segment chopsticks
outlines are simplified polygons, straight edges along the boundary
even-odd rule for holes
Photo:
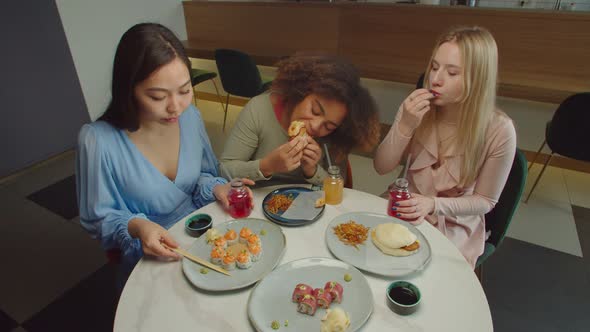
[[[181,255],[185,257],[194,262],[204,266],[228,276],[231,276],[226,270],[220,267],[202,259],[198,257],[194,256],[183,249],[179,247],[180,248],[173,248],[168,246],[164,243],[161,243],[164,247]]]

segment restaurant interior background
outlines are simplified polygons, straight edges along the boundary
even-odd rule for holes
[[[7,102],[2,107],[0,151],[2,158],[0,178],[0,235],[0,257],[3,267],[0,276],[0,331],[111,331],[116,301],[114,286],[115,268],[108,264],[98,244],[80,227],[73,180],[74,158],[77,131],[82,123],[95,120],[108,104],[113,54],[122,33],[135,23],[149,21],[162,23],[173,30],[182,41],[188,38],[182,0],[58,0],[42,2],[6,2],[0,5],[1,30],[4,43],[0,57],[7,66],[0,84],[0,94]],[[582,171],[550,166],[529,202],[520,206],[503,245],[486,265],[484,286],[496,331],[585,331],[590,324],[587,312],[590,307],[590,219],[590,173]],[[499,97],[498,104],[516,123],[519,149],[536,152],[544,138],[545,125],[558,107],[558,103]],[[216,154],[221,152],[228,131],[222,132],[223,111],[210,81],[196,86],[201,99],[198,103]],[[410,84],[371,79],[362,79],[378,103],[382,124],[391,124],[399,104],[414,87]],[[541,10],[575,11],[590,15],[590,0],[566,1],[536,1],[480,0],[473,3],[479,7]],[[381,177],[374,172],[370,155],[352,154],[351,159],[355,189],[379,195],[395,177],[395,172]],[[244,102],[234,97],[230,106],[227,127],[231,128]],[[216,71],[215,61],[206,59],[192,59],[194,67]],[[541,167],[538,163],[530,172],[525,194]],[[261,75],[273,77],[274,67],[260,66]],[[451,1],[426,1],[421,3],[448,5]]]

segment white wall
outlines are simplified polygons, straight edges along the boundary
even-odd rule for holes
[[[181,40],[186,39],[186,29],[182,5],[182,0],[56,0],[57,5],[80,82],[91,119],[94,120],[103,113],[110,100],[110,88],[112,73],[112,65],[117,44],[123,33],[136,23],[147,22],[161,23],[174,31]]]

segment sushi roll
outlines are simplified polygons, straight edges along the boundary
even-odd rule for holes
[[[227,270],[231,270],[235,269],[236,265],[236,258],[232,255],[228,253],[227,252],[223,259],[222,263],[222,267]]]
[[[297,303],[301,301],[305,295],[312,295],[313,291],[312,287],[306,284],[300,283],[301,284],[297,284],[293,292],[292,297],[292,301]]]
[[[262,247],[259,245],[250,245],[249,244],[248,249],[251,255],[251,260],[254,262],[258,261],[261,259],[262,251]]]
[[[332,301],[337,303],[341,303],[343,294],[343,287],[338,282],[332,281],[328,281],[330,282],[327,282],[324,288],[326,292],[330,293],[332,297]]]
[[[252,263],[251,257],[248,251],[244,250],[237,256],[236,261],[237,267],[241,269],[247,269],[247,268],[251,267]]]
[[[223,258],[225,255],[226,254],[224,250],[220,247],[214,247],[211,252],[210,257],[211,255],[211,262],[214,264],[218,265],[222,265]]]
[[[255,234],[253,234],[249,236],[247,240],[248,245],[261,245],[261,243],[260,238]]]
[[[248,238],[253,234],[251,230],[248,228],[247,227],[243,227],[240,232],[239,242],[245,244],[249,243],[248,242]]]
[[[227,242],[224,237],[219,237],[213,241],[215,247],[219,247],[224,250],[227,249]]]
[[[328,292],[324,291],[326,290],[321,288],[315,288],[313,292],[313,296],[315,297],[317,301],[317,305],[321,308],[323,308],[328,309],[332,301],[332,295]]]
[[[231,229],[225,233],[224,237],[226,241],[228,246],[230,246],[237,243],[238,241],[238,236],[235,230]]]
[[[317,304],[316,299],[313,295],[307,294],[301,300],[298,304],[297,309],[298,312],[309,315],[313,316],[315,313],[317,308]]]

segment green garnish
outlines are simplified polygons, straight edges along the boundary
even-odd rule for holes
[[[285,320],[284,326],[287,327],[289,324],[288,320]]]
[[[350,282],[352,280],[352,276],[351,275],[347,273],[347,274],[344,275],[344,279],[346,282]]]
[[[280,324],[279,322],[275,320],[276,321],[272,321],[271,326],[272,329],[277,330],[280,328]]]
[[[200,273],[203,274],[207,274],[209,270],[208,269],[203,267],[203,268],[200,269]]]
[[[260,232],[260,234],[263,236],[267,234],[265,233],[267,233],[265,229],[262,229]]]

